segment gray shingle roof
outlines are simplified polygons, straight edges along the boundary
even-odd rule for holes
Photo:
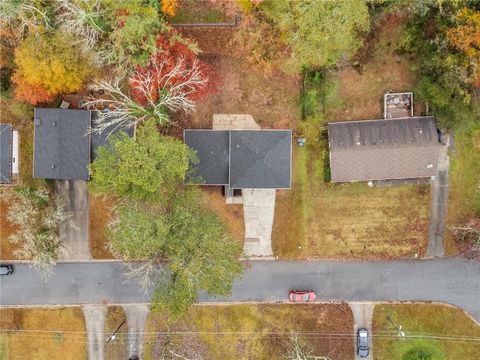
[[[195,165],[191,164],[192,174],[194,177],[187,178],[187,182],[196,183],[202,183],[210,185],[228,185],[229,169],[229,131],[203,130],[185,130],[184,135],[184,141],[188,146],[196,151],[200,162]]]
[[[230,187],[235,189],[248,188],[290,188],[291,162],[291,131],[287,130],[233,130],[230,134],[231,138],[230,143],[230,172],[229,181]]]
[[[341,182],[398,179],[403,179],[427,177],[436,175],[440,146],[434,117],[416,117],[400,119],[374,120],[328,123],[328,128],[330,151],[330,158],[331,178],[333,182]]]
[[[0,126],[0,183],[5,184],[11,183],[11,178],[12,166],[11,162],[12,152],[12,132],[13,130],[11,125],[2,123]]]
[[[86,110],[58,109],[46,109],[36,108],[34,117],[35,133],[34,165],[33,172],[34,178],[57,179],[78,179],[89,180],[89,175],[88,166],[90,163],[90,137],[89,133],[91,124],[91,116],[90,111]]]
[[[229,185],[232,189],[251,188],[290,188],[291,184],[291,130],[228,130],[224,131],[214,130],[184,130],[184,142],[198,153],[199,162],[194,169],[193,177],[201,177],[203,181],[194,178],[186,180],[194,183],[210,185]]]

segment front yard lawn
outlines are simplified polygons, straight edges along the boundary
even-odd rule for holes
[[[261,305],[243,304],[241,305],[213,306],[194,306],[182,321],[168,325],[163,317],[156,315],[150,315],[147,326],[147,332],[167,332],[167,334],[152,334],[151,338],[145,337],[145,359],[156,359],[162,348],[162,344],[168,340],[172,345],[171,350],[188,357],[229,360],[256,359],[281,359],[289,349],[291,332],[299,333],[299,339],[308,343],[314,354],[326,356],[336,360],[353,359],[354,353],[352,337],[328,336],[324,334],[339,333],[351,333],[353,326],[353,316],[347,304],[276,305],[268,304]]]
[[[480,325],[473,320],[460,309],[450,306],[435,304],[391,304],[387,305],[377,305],[374,310],[373,327],[373,352],[375,360],[403,360],[403,355],[415,348],[420,348],[428,350],[438,355],[435,359],[447,359],[476,360],[480,351],[480,345],[478,341],[480,334]],[[407,339],[402,340],[398,336],[398,332],[393,325],[387,318],[388,315],[395,324],[401,325]]]
[[[428,186],[370,187],[365,183],[339,184],[324,183],[324,170],[321,147],[308,147],[300,148],[295,145],[293,161],[293,182],[291,191],[281,192],[277,195],[275,219],[272,241],[274,254],[282,258],[312,259],[327,258],[391,258],[423,256],[426,250],[429,220],[430,190]]]
[[[27,309],[13,308],[6,308],[0,309],[0,350],[0,359],[17,360],[23,359],[50,360],[84,360],[87,356],[87,338],[84,317],[82,311],[79,307],[71,307],[67,308],[48,309],[32,308]]]

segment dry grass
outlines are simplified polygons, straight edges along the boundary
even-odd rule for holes
[[[454,226],[463,223],[476,216],[480,216],[480,125],[474,123],[455,133],[456,152],[450,155],[450,181],[449,196],[447,218],[447,226]],[[471,245],[465,242],[455,240],[450,232],[447,228],[445,243],[447,254],[452,255],[469,249]]]
[[[274,254],[282,258],[314,259],[325,258],[389,258],[423,256],[426,250],[429,218],[430,190],[425,186],[406,186],[386,188],[376,187],[370,188],[364,183],[337,185],[323,183],[323,162],[319,160],[319,148],[304,148],[300,149],[296,147],[294,151],[294,179],[291,192],[280,193],[277,198],[274,228],[272,239]]]
[[[359,67],[344,67],[337,72],[337,97],[342,100],[339,105],[326,110],[326,117],[331,121],[339,121],[383,118],[383,96],[385,91],[411,91],[415,86],[417,79],[412,69],[412,59],[404,55],[399,55],[398,51],[404,31],[405,23],[407,19],[390,13],[380,21],[377,29],[372,31],[373,35],[369,38],[364,47],[358,55]],[[420,114],[424,107],[416,98],[414,108],[416,116]]]
[[[202,192],[207,203],[210,209],[215,212],[228,227],[232,235],[235,239],[243,241],[244,237],[244,231],[243,206],[240,204],[225,204],[225,198],[222,194],[221,187],[212,187],[204,186],[202,188]]]
[[[108,248],[107,226],[109,221],[111,220],[111,209],[115,202],[114,198],[99,196],[89,196],[89,235],[90,251],[94,259],[109,259],[116,258],[110,252]]]
[[[73,360],[84,360],[87,356],[87,338],[84,317],[80,308],[44,309],[12,309],[2,308],[0,312],[0,328],[8,332],[2,332],[0,343],[0,359],[19,360],[30,359],[43,360],[62,360],[66,359]]]
[[[480,342],[476,341],[463,341],[454,337],[461,337],[480,338],[480,326],[469,317],[460,309],[454,307],[435,304],[399,304],[397,305],[377,305],[374,312],[373,325],[374,335],[392,335],[391,339],[381,336],[374,337],[373,353],[375,360],[392,360],[401,359],[403,354],[414,346],[420,346],[437,349],[444,353],[446,359],[477,360],[480,353]],[[396,324],[401,326],[407,337],[406,341],[398,338],[398,333],[393,326],[387,319],[389,315]],[[408,335],[446,336],[450,339],[430,339],[426,338],[414,339],[408,339]]]
[[[169,326],[170,331],[190,329],[195,336],[174,337],[179,352],[187,353],[192,348],[199,354],[205,354],[204,358],[225,360],[232,359],[238,360],[245,359],[281,359],[288,350],[290,341],[290,333],[309,332],[338,332],[343,333],[352,331],[353,325],[353,318],[349,307],[345,304],[276,305],[257,305],[245,304],[241,305],[215,306],[197,306],[193,307],[183,321]],[[305,340],[316,355],[322,355],[339,360],[353,358],[353,346],[352,339],[348,337],[341,338],[304,336],[299,338]],[[164,331],[168,328],[163,318],[159,316],[151,315],[147,327],[149,331]],[[145,359],[154,359],[158,347],[153,343],[155,339],[151,339],[152,343],[147,341],[145,348]]]
[[[0,260],[11,260],[16,258],[12,253],[18,248],[18,244],[13,244],[8,240],[9,236],[13,234],[16,230],[16,227],[8,222],[7,218],[7,214],[9,207],[8,203],[4,201],[0,201]]]

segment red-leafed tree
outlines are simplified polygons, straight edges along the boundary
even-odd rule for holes
[[[147,66],[137,67],[135,72],[130,79],[130,85],[133,98],[138,102],[142,104],[146,104],[150,98],[156,101],[165,93],[181,95],[188,101],[193,102],[202,98],[211,93],[216,92],[216,84],[211,66],[199,60],[196,54],[186,45],[178,41],[171,43],[165,36],[159,36],[156,41],[157,51]],[[145,89],[145,82],[148,78],[148,83],[149,89]]]

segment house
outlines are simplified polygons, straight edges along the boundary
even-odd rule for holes
[[[121,130],[125,131],[132,137],[134,132],[134,128],[116,128],[111,131],[105,131],[101,134],[92,133],[97,112],[86,110],[81,110],[54,108],[36,108],[34,115],[34,126],[35,130],[34,149],[33,178],[37,178],[65,180],[89,180],[89,164],[95,159],[97,148],[107,143],[109,135]]]
[[[14,183],[19,173],[19,134],[10,124],[2,123],[0,125],[0,184],[5,185]]]
[[[355,121],[328,123],[328,130],[330,157],[331,178],[332,182],[343,182],[406,179],[428,178],[436,175],[441,146],[434,117],[409,117],[407,118]]]
[[[289,189],[291,185],[291,173],[292,149],[291,144],[292,134],[290,130],[184,130],[184,141],[188,146],[196,151],[199,160],[198,164],[191,164],[193,171],[187,179],[187,183],[207,185],[219,185],[224,186],[228,189]]]

